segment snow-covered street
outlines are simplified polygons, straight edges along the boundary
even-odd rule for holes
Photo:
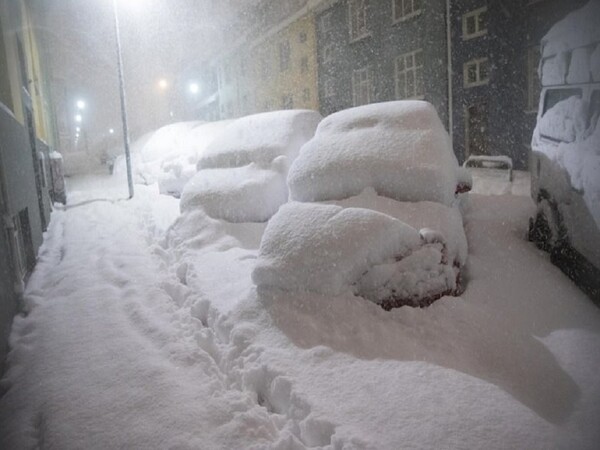
[[[108,177],[72,184],[69,207],[55,212],[25,298],[29,314],[15,319],[7,373],[0,402],[0,448],[267,448],[290,449],[313,448],[598,448],[600,415],[600,311],[541,252],[525,240],[527,220],[534,207],[529,197],[472,195],[464,218],[469,244],[466,292],[460,297],[447,297],[422,310],[405,307],[386,312],[375,304],[347,294],[325,299],[313,294],[260,292],[250,278],[264,225],[227,223],[199,216],[191,224],[178,222],[179,200],[158,194],[157,186],[139,187],[133,200],[101,200],[119,196]]]

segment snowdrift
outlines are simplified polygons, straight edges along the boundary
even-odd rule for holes
[[[302,147],[299,157],[293,163],[288,176],[288,183],[292,200],[305,201],[318,201],[342,199],[360,194],[366,187],[373,187],[379,194],[401,201],[434,201],[450,206],[454,201],[460,170],[447,134],[433,106],[425,101],[398,101],[362,106],[341,111],[328,116],[319,124],[314,137]]]
[[[321,118],[317,112],[305,110],[290,110],[258,114],[239,119],[230,124],[208,147],[198,162],[198,172],[185,187],[182,194],[181,207],[182,212],[201,207],[212,217],[233,222],[262,222],[268,220],[288,198],[286,180],[289,164],[297,155],[301,146],[313,136],[316,127]]]

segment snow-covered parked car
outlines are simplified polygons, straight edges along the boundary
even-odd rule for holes
[[[550,252],[552,261],[562,269],[594,299],[600,303],[600,29],[600,1],[591,1],[582,8],[573,12],[552,27],[542,40],[540,71],[542,86],[536,126],[532,137],[531,174],[531,195],[537,206],[536,216],[531,219],[529,237],[540,247]]]
[[[296,201],[284,206],[270,221],[263,237],[253,279],[259,287],[273,287],[290,291],[304,290],[329,295],[351,292],[380,304],[386,309],[403,305],[424,306],[444,295],[458,294],[462,289],[461,270],[467,259],[467,244],[458,197],[470,188],[470,176],[457,162],[449,138],[433,106],[425,101],[399,101],[356,107],[330,115],[320,123],[313,138],[303,146],[287,175],[291,199]]]
[[[184,188],[181,198],[180,208],[182,212],[197,208],[201,208],[211,217],[232,222],[265,222],[277,211],[280,206],[288,201],[288,189],[286,183],[287,172],[291,163],[298,155],[300,149],[313,135],[321,117],[318,112],[307,110],[286,110],[250,115],[236,120],[226,127],[220,135],[214,139],[200,158],[197,165],[198,171]]]

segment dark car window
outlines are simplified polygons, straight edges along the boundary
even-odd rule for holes
[[[578,88],[569,88],[567,89],[556,89],[548,90],[545,95],[543,112],[544,114],[555,105],[559,102],[568,98],[572,96],[582,97],[582,90]]]

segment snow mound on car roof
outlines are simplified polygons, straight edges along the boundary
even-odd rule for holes
[[[277,214],[271,218],[262,238],[258,262],[252,274],[253,281],[259,286],[273,286],[284,290],[297,291],[305,290],[334,295],[339,294],[371,266],[394,256],[407,254],[420,245],[419,231],[401,222],[383,214],[360,208],[343,208],[339,206],[293,202],[282,206]]]
[[[277,160],[273,165],[263,168],[254,163],[239,168],[215,169],[205,169],[196,173],[183,189],[180,205],[182,213],[201,207],[210,217],[222,219],[231,222],[263,222],[268,220],[287,199],[287,191],[284,170],[277,168]]]
[[[358,194],[368,187],[373,187],[379,194],[401,201],[434,201],[449,205],[453,203],[457,181],[458,165],[450,143],[449,137],[432,105],[423,101],[397,101],[362,106],[341,111],[325,118],[319,125],[313,138],[303,146],[298,157],[291,166],[288,176],[288,183],[292,200],[307,201],[321,201],[347,198]]]
[[[209,216],[233,222],[260,222],[268,220],[288,198],[288,189],[286,183],[287,173],[291,160],[297,156],[300,147],[312,136],[321,117],[318,112],[306,110],[291,110],[257,114],[238,119],[228,125],[218,137],[214,139],[200,158],[198,164],[199,171],[183,189],[181,207],[182,212],[201,206]]]
[[[229,125],[222,134],[210,144],[198,162],[198,169],[234,167],[239,167],[252,163],[269,163],[279,156],[286,156],[290,162],[295,159],[301,146],[314,135],[315,130],[321,118],[319,112],[308,110],[285,110],[256,114],[240,118]]]

